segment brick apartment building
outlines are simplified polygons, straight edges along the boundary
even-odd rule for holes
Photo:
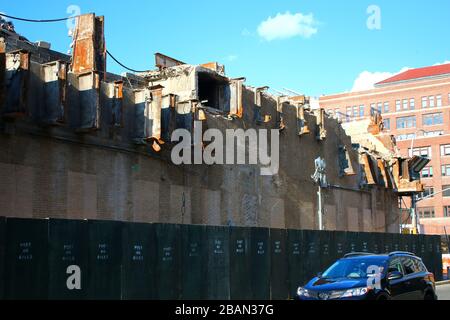
[[[343,122],[353,121],[366,118],[376,111],[383,116],[385,130],[394,135],[403,156],[414,154],[428,157],[432,160],[422,172],[422,180],[425,185],[425,192],[420,196],[417,204],[418,214],[423,232],[431,234],[443,234],[450,231],[450,191],[446,191],[450,186],[450,64],[412,69],[380,82],[376,84],[374,89],[365,91],[328,95],[320,98],[320,106]],[[431,198],[422,199],[434,194]],[[405,205],[411,206],[408,200]]]

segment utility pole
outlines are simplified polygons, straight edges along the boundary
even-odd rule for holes
[[[315,172],[311,177],[318,186],[318,209],[317,213],[318,217],[319,230],[322,231],[324,230],[323,218],[324,212],[323,213],[322,194],[322,190],[323,188],[327,188],[328,186],[325,169],[326,169],[326,165],[325,160],[320,157],[315,160]]]
[[[322,199],[322,188],[320,184],[319,183],[318,192],[318,214],[319,230],[322,231],[324,230],[323,223],[323,216]]]
[[[412,218],[413,234],[417,235],[418,233],[419,235],[418,228],[418,221],[417,212],[416,208],[417,208],[416,194],[413,194],[412,197],[411,208]]]

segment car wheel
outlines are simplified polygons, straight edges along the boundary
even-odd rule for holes
[[[387,296],[385,295],[380,295],[377,299],[377,301],[386,301],[391,299]]]

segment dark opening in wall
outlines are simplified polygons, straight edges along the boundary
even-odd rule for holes
[[[226,79],[214,74],[206,72],[199,72],[198,75],[198,92],[199,100],[203,101],[207,100],[208,102],[204,104],[209,107],[224,111],[228,111],[230,107],[230,87],[228,82]]]

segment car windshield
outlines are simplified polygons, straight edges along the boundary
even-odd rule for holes
[[[387,258],[373,258],[375,257],[368,258],[360,257],[362,258],[343,259],[338,261],[325,272],[323,273],[322,278],[329,279],[341,279],[339,278],[356,279],[367,278],[374,275],[378,274],[382,274],[386,268]]]

